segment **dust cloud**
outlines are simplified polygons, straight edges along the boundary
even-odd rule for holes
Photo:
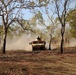
[[[35,40],[36,36],[30,37],[32,36],[23,35],[20,37],[16,37],[12,39],[12,40],[8,38],[7,40],[6,49],[9,50],[21,50],[32,51],[32,46],[28,44],[32,41]]]
[[[26,35],[22,35],[21,37],[16,37],[11,40],[12,39],[7,38],[7,42],[6,47],[7,50],[21,50],[32,51],[32,47],[29,43],[35,40],[37,40],[35,39],[39,36],[38,35],[34,35],[30,36]],[[64,46],[67,47],[76,47],[76,39],[72,39],[72,41],[71,39],[69,44],[65,44],[64,42]],[[57,48],[61,47],[60,46],[60,42],[55,43],[57,44],[52,44],[51,48],[52,46],[52,49]],[[47,40],[45,40],[46,42],[46,46],[45,44],[46,49],[49,49],[49,42],[48,44]]]
[[[74,39],[71,39],[69,43],[65,44],[65,47],[76,47],[76,39],[72,38]]]

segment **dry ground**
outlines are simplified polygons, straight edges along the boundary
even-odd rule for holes
[[[7,53],[5,55],[0,53],[0,75],[76,75],[76,48],[74,47],[70,47],[72,48],[65,48],[64,50],[64,54],[60,54],[59,49],[56,49],[49,51],[50,50],[42,51],[27,52],[25,51],[7,51]]]

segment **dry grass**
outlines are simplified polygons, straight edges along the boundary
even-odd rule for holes
[[[73,47],[69,48],[64,48],[64,54],[60,54],[59,51],[59,49],[56,49],[49,51],[50,50],[42,51],[29,52],[23,51],[6,51],[8,52],[4,55],[0,53],[0,75],[76,75],[76,49]]]

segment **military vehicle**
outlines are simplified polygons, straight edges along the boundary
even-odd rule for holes
[[[41,40],[42,39],[38,36],[37,40],[35,41],[30,42],[29,44],[32,45],[32,49],[33,51],[38,50],[45,50],[45,46],[46,42]]]

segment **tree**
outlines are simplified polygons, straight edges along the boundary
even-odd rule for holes
[[[3,40],[3,53],[5,53],[6,45],[6,40],[7,34],[9,27],[13,22],[16,17],[16,16],[18,12],[18,10],[15,14],[16,8],[20,7],[19,6],[17,3],[17,1],[13,0],[7,0],[9,1],[4,0],[0,0],[0,15],[2,20],[3,30],[3,35],[4,33]],[[19,2],[19,1],[18,0],[18,2]],[[20,10],[20,9],[19,8],[19,10]]]
[[[76,38],[76,9],[72,9],[74,10],[71,10],[67,13],[69,14],[67,18],[69,23],[71,35],[72,37]]]
[[[54,19],[54,15],[53,16],[54,12],[50,14],[50,12],[52,11],[52,9],[50,9],[51,7],[50,5],[49,6],[45,7],[45,13],[48,19],[48,26],[47,23],[44,24],[49,35],[48,38],[49,38],[49,50],[51,50],[52,48],[51,46],[52,46],[53,36],[54,36],[54,34],[57,27],[57,23],[56,20]],[[50,3],[49,3],[50,4]]]
[[[55,24],[52,24],[48,26],[47,27],[46,29],[49,35],[49,50],[53,49],[52,48],[51,45],[52,47],[53,37],[55,32],[55,28],[56,28]]]
[[[50,37],[49,44],[49,50],[51,50],[51,44],[53,40],[53,36],[57,25],[56,26],[56,21],[54,19],[54,15],[53,17],[54,12],[50,17],[49,10],[46,10],[49,8],[47,7],[46,6],[45,11],[46,13],[50,23],[48,27],[47,25],[47,29]]]
[[[52,14],[52,16],[48,13],[50,13],[47,5],[45,8],[44,6],[44,11],[43,11],[42,7],[40,11],[38,11],[38,15],[37,13],[36,17],[38,20],[38,27],[40,25],[41,28],[42,26],[44,30],[42,30],[42,32],[40,34],[41,37],[46,40],[46,39],[44,38],[49,38],[50,35],[50,37],[49,41],[47,40],[49,43],[49,50],[51,50],[52,37],[54,33],[55,27],[56,23],[55,25],[54,19]],[[48,25],[46,21],[47,19],[45,20],[44,16],[43,18],[44,14],[46,15],[48,19]],[[34,13],[36,14],[35,11]],[[49,0],[49,2],[50,2],[50,1]],[[45,37],[45,36],[46,36],[47,37]]]
[[[28,0],[0,0],[0,14],[3,27],[3,34],[4,32],[3,41],[3,53],[7,52],[5,51],[6,49],[6,40],[9,27],[13,22],[18,21],[19,22],[20,17],[19,19],[20,16],[19,15],[21,12],[22,8],[27,9],[34,9],[35,7],[39,7],[46,6],[48,4],[48,0],[43,0],[45,1],[41,0],[36,0],[38,1],[30,0],[32,1]],[[21,26],[22,26],[22,25],[20,22]]]
[[[61,53],[63,53],[63,49],[64,39],[65,27],[66,25],[67,13],[69,9],[69,6],[71,2],[70,1],[72,0],[63,0],[65,1],[61,0],[54,0],[54,5],[56,10],[55,11],[58,17],[59,21],[61,24]]]

